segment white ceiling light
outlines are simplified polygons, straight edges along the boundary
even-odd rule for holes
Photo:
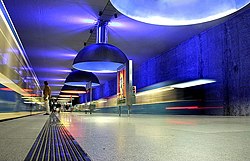
[[[196,24],[210,21],[226,16],[235,12],[248,4],[249,4],[250,0],[219,0],[221,1],[215,0],[147,0],[149,1],[141,0],[111,0],[111,2],[118,11],[127,16],[133,19],[143,22],[152,24],[163,25],[168,25],[172,26],[179,25],[185,25]]]

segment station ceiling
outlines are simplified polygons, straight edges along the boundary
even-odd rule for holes
[[[238,13],[238,12],[223,18],[209,22],[195,25],[179,26],[164,26],[148,24],[136,21],[123,15],[110,6],[109,0],[3,0],[25,49],[32,66],[40,82],[43,87],[43,81],[47,80],[53,91],[59,91],[63,85],[65,79],[72,69],[72,64],[75,56],[84,46],[85,41],[88,45],[92,43],[90,30],[94,28],[96,19],[98,21],[100,11],[106,14],[110,14],[108,17],[113,24],[108,26],[108,43],[114,45],[122,50],[126,54],[128,58],[133,60],[135,69],[141,64],[151,58],[167,51],[195,35],[200,33],[207,29],[219,24]],[[117,74],[96,74],[100,80],[101,84],[108,80],[115,78]],[[117,19],[111,14],[118,13]]]

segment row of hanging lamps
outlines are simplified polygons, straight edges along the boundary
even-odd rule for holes
[[[61,90],[59,94],[59,98],[68,98],[70,99],[74,98],[79,97],[79,93],[80,94],[86,93],[86,89],[83,87],[79,87],[64,85]]]
[[[96,44],[94,44],[84,47],[77,55],[74,60],[73,64],[73,68],[83,71],[93,72],[98,73],[110,73],[117,72],[117,68],[122,65],[126,63],[128,60],[125,54],[118,48],[112,45],[107,43],[108,38],[107,37],[107,28],[108,22],[106,21],[99,20],[97,24],[96,31],[97,31]]]

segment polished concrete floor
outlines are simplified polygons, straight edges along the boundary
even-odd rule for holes
[[[195,116],[137,115],[132,115],[128,117],[124,114],[121,118],[117,115],[102,114],[67,113],[62,113],[59,117],[63,123],[83,149],[91,157],[93,161],[181,161],[250,161],[250,117],[219,117]],[[37,115],[13,120],[0,122],[0,161],[18,161],[23,160],[29,151],[41,129],[49,117],[42,115]]]
[[[62,113],[60,119],[82,147],[90,156],[95,161],[168,161],[250,161],[250,117],[219,117],[197,116],[176,116],[132,115],[129,117],[125,116],[119,117],[116,115],[95,114],[91,115],[82,113]]]
[[[1,122],[0,123],[0,161],[20,161],[24,160],[29,151],[38,135],[44,125],[46,121],[49,117],[48,116],[40,115],[34,115],[36,116],[31,116],[12,120]]]

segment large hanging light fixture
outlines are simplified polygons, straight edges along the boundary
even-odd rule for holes
[[[237,11],[245,6],[250,3],[250,0],[190,0],[147,0],[149,1],[141,0],[111,0],[111,2],[116,9],[123,14],[133,19],[143,22],[152,24],[176,26],[177,25],[185,25],[196,24],[211,21],[228,15],[233,13]]]
[[[117,72],[117,68],[127,62],[128,60],[125,54],[118,48],[112,45],[108,44],[107,43],[107,30],[106,25],[107,27],[108,22],[99,20],[96,27],[97,31],[96,44],[93,44],[83,48],[78,54],[74,60],[73,65],[74,68],[83,71],[93,72],[100,73],[108,73]]]
[[[92,84],[92,86],[96,86],[100,84],[99,80],[96,75],[90,72],[81,71],[77,70],[73,71],[67,76],[67,77],[65,81],[65,85],[72,86],[85,87],[88,82],[91,82]]]

